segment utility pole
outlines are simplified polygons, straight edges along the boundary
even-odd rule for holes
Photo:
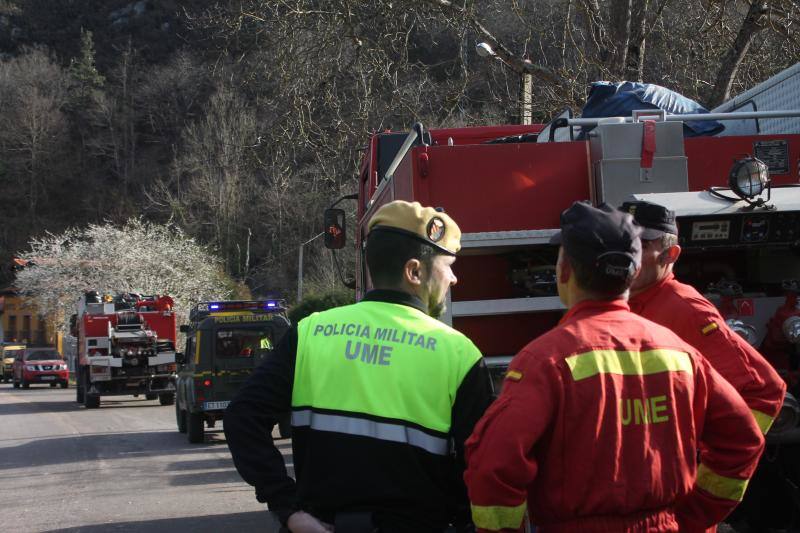
[[[532,125],[532,97],[533,79],[531,74],[524,69],[508,61],[497,55],[492,46],[485,42],[481,42],[476,44],[476,50],[479,56],[498,60],[505,66],[519,75],[520,79],[519,99],[518,103],[519,109],[518,116],[520,125]]]
[[[298,276],[297,299],[297,304],[302,300],[303,286],[303,275],[304,253],[304,246],[310,243],[320,237],[324,235],[324,231],[315,236],[305,242],[300,244],[299,248],[298,261]]]
[[[524,72],[520,72],[520,124],[525,125],[532,125],[532,91],[533,79],[531,74]]]

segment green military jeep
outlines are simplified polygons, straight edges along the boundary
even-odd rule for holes
[[[189,443],[200,443],[204,441],[205,427],[213,428],[217,420],[222,420],[224,411],[239,388],[279,341],[290,326],[283,301],[277,300],[259,301],[228,301],[199,303],[190,313],[190,324],[181,326],[179,330],[187,335],[185,353],[176,355],[176,360],[180,366],[177,379],[176,418],[179,432],[188,434]],[[287,422],[280,425],[282,437],[290,430]]]

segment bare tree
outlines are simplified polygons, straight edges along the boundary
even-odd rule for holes
[[[11,165],[9,178],[23,191],[28,216],[35,218],[39,215],[40,204],[44,201],[58,172],[53,172],[66,145],[67,124],[63,112],[66,101],[67,81],[63,71],[45,51],[32,48],[19,58],[0,64],[0,105],[2,109],[0,116],[0,140],[6,160]]]

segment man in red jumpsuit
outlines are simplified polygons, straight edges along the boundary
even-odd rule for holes
[[[624,203],[621,209],[632,214],[636,222],[642,226],[642,265],[640,274],[633,282],[629,304],[632,311],[673,331],[702,354],[710,363],[743,397],[762,432],[766,434],[783,403],[786,385],[770,364],[742,337],[730,329],[716,307],[693,288],[676,280],[672,269],[681,252],[677,236],[678,232],[674,212],[660,205],[642,201]]]
[[[742,399],[699,353],[669,330],[630,312],[626,297],[641,260],[640,228],[633,223],[631,216],[606,206],[600,209],[578,202],[561,215],[561,231],[553,240],[560,245],[557,267],[558,293],[569,310],[557,327],[528,344],[511,362],[501,394],[477,425],[466,446],[468,465],[465,475],[475,524],[481,531],[517,531],[523,527],[526,513],[542,533],[567,531],[600,532],[702,531],[723,519],[739,502],[764,446],[764,438]]]

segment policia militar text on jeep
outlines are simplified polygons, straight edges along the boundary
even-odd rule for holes
[[[285,303],[281,300],[264,300],[260,301],[233,301],[205,302],[197,304],[190,314],[190,324],[181,326],[180,331],[186,334],[185,354],[178,354],[176,358],[180,366],[177,380],[176,417],[178,429],[181,433],[188,433],[188,440],[192,443],[203,443],[205,427],[213,428],[217,420],[222,420],[224,411],[239,388],[253,371],[278,343],[290,326],[286,313]],[[288,433],[290,424],[281,424],[281,434]]]

